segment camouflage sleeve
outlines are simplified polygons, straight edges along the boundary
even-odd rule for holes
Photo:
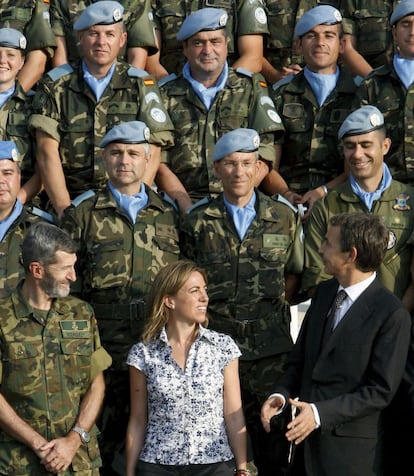
[[[65,6],[67,2],[64,0],[53,0],[50,5],[50,12],[51,24],[53,33],[57,36],[65,36],[66,32],[66,19],[68,15],[64,10]]]
[[[24,33],[27,39],[27,52],[35,50],[45,50],[48,56],[52,58],[56,43],[55,37],[50,23],[49,2],[42,0],[37,0],[35,8],[32,14],[31,20],[26,27]]]
[[[292,241],[288,251],[286,264],[285,267],[285,271],[289,273],[298,274],[302,273],[304,268],[304,238],[303,229],[299,213],[292,216],[291,223],[291,235]]]
[[[355,23],[353,19],[355,8],[355,0],[341,0],[341,12],[343,16],[342,26],[344,34],[356,35],[356,27]]]
[[[42,131],[49,135],[58,142],[60,142],[59,123],[59,115],[56,106],[56,101],[52,98],[52,93],[48,87],[46,79],[43,79],[38,85],[33,101],[32,106],[33,113],[31,115],[29,119],[29,128],[32,132],[37,129]]]
[[[308,290],[329,277],[324,271],[324,267],[322,259],[319,253],[320,247],[324,239],[327,230],[328,216],[328,212],[325,197],[317,202],[313,208],[306,227],[305,246],[305,266],[302,278],[302,286],[304,290]]]
[[[268,35],[269,33],[267,17],[262,0],[243,0],[238,2],[237,36],[249,35],[253,34]]]
[[[155,54],[158,50],[155,35],[155,25],[154,18],[149,0],[137,1],[131,7],[132,14],[127,23],[127,48],[138,47],[148,48],[148,52],[150,55]]]
[[[140,110],[138,119],[146,123],[151,132],[150,142],[160,146],[164,149],[172,147],[174,143],[173,134],[174,127],[170,117],[162,101],[158,86],[154,77],[149,75],[139,79],[140,83],[139,89],[140,99]]]
[[[112,363],[112,359],[106,350],[102,347],[98,327],[97,322],[95,316],[93,315],[92,320],[92,327],[94,343],[94,351],[92,355],[91,362],[91,372],[90,377],[91,381],[100,373],[110,367]],[[93,313],[92,308],[91,309],[92,313]]]

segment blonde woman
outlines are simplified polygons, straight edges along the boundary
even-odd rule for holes
[[[167,476],[174,472],[174,476],[228,476],[235,473],[239,476],[247,475],[246,462],[246,431],[241,402],[238,368],[239,349],[230,337],[207,329],[207,314],[208,298],[205,272],[190,261],[179,261],[162,268],[155,279],[148,299],[148,321],[141,341],[131,348],[127,361],[130,368],[131,410],[127,433],[127,476]]]

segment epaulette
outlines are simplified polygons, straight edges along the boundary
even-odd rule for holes
[[[242,67],[237,67],[235,71],[240,74],[250,77],[253,77],[253,73],[250,71]]]
[[[127,73],[129,77],[144,77],[149,76],[149,73],[147,71],[137,68],[133,66],[130,66]]]
[[[47,73],[48,76],[54,81],[68,74],[70,74],[74,71],[72,66],[69,64],[65,64],[54,68]]]
[[[283,196],[279,194],[276,194],[272,196],[272,200],[273,199],[288,206],[296,213],[298,212],[298,209],[290,202],[284,197]]]
[[[173,206],[176,211],[178,211],[178,207],[176,202],[166,193],[163,191],[159,191],[158,193],[162,198],[164,200]]]
[[[176,79],[177,77],[178,76],[174,73],[172,73],[165,77],[164,77],[158,81],[158,83],[159,87],[160,87]]]
[[[74,207],[76,207],[86,200],[94,196],[95,196],[95,192],[92,190],[87,190],[87,191],[83,193],[78,196],[71,202]]]
[[[282,86],[289,83],[294,77],[294,75],[292,74],[290,74],[281,79],[273,84],[272,87],[273,91],[275,91]]]
[[[186,214],[188,214],[190,213],[197,208],[201,206],[209,203],[211,199],[210,197],[206,196],[195,203],[190,207],[187,209]]]
[[[55,219],[54,219],[53,215],[37,207],[32,207],[30,210],[33,215],[37,216],[50,223],[55,223]]]

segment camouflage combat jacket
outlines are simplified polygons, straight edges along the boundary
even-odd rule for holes
[[[294,29],[297,22],[303,15],[306,11],[319,4],[328,4],[338,8],[339,0],[325,1],[320,2],[316,0],[264,0],[268,19],[268,24],[270,33],[267,37],[265,52],[265,56],[276,69],[280,69],[293,63],[303,64],[303,60],[302,56],[293,52],[292,47],[294,39]]]
[[[127,44],[120,52],[119,57],[126,60],[126,48],[142,47],[148,49],[149,54],[155,53],[158,49],[156,45],[155,32],[155,25],[151,8],[150,0],[120,0],[119,3],[124,6],[124,22],[127,33]],[[55,0],[51,2],[50,9],[51,20],[53,32],[57,36],[65,37],[67,48],[68,60],[72,63],[80,58],[80,52],[78,44],[77,32],[73,30],[73,26],[80,14],[86,7],[94,3],[94,0],[83,0],[79,1],[71,0]]]
[[[154,78],[144,71],[133,67],[123,62],[117,62],[113,77],[98,103],[94,94],[83,78],[83,69],[80,61],[73,70],[68,64],[48,72],[37,89],[33,103],[33,113],[29,122],[29,127],[43,131],[59,142],[59,151],[68,190],[72,198],[89,189],[100,189],[106,185],[106,175],[101,157],[102,151],[98,146],[108,130],[118,123],[135,120],[144,121],[151,130],[150,141],[162,147],[172,146],[172,123],[160,100],[158,87]]]
[[[153,279],[161,268],[179,258],[178,229],[178,219],[174,206],[147,187],[148,204],[139,214],[134,225],[116,202],[108,187],[82,201],[82,196],[70,207],[65,210],[61,226],[68,230],[72,238],[79,244],[78,275],[81,287],[81,297],[92,303],[98,320],[102,341],[114,360],[114,367],[118,369],[126,369],[125,362],[127,353],[132,344],[138,342],[144,321],[144,302]]]
[[[367,104],[375,105],[383,114],[387,132],[387,136],[391,138],[391,147],[385,158],[394,179],[410,184],[414,184],[414,140],[413,133],[414,111],[414,83],[407,91],[390,63],[372,71],[357,89],[355,108]]]
[[[20,417],[45,438],[49,440],[67,435],[73,426],[78,415],[81,402],[88,389],[93,378],[108,367],[111,362],[110,357],[101,345],[98,331],[92,309],[88,304],[73,297],[55,299],[46,318],[31,308],[20,291],[20,286],[11,296],[0,301],[0,378],[2,394]],[[0,429],[0,474],[31,474],[41,475],[48,474],[33,451]],[[68,471],[60,474],[64,475],[101,466],[101,462],[97,440],[97,427],[91,430],[91,442],[80,446]]]
[[[31,106],[34,92],[25,93],[18,82],[16,82],[16,88],[13,94],[5,104],[0,109],[0,140],[11,140],[15,142],[21,158],[21,165],[22,183],[24,183],[33,175],[35,163],[34,143],[33,139],[29,133],[28,126],[28,119],[31,113]]]
[[[408,242],[414,226],[414,188],[393,180],[391,186],[385,190],[380,199],[374,203],[370,213],[381,216],[389,230],[389,236],[388,249],[381,265],[377,273],[380,280],[389,290],[401,298],[411,281],[410,269],[412,250]],[[314,205],[306,230],[305,249],[305,267],[302,280],[303,289],[310,289],[321,281],[332,278],[324,272],[324,266],[320,255],[318,251],[326,233],[330,218],[339,213],[368,212],[367,208],[352,191],[349,180],[334,189]]]
[[[27,229],[34,223],[41,219],[49,221],[52,221],[52,217],[48,214],[35,207],[24,207],[22,212],[10,227],[3,238],[0,242],[0,299],[8,296],[11,292],[15,290],[17,285],[24,275],[24,270],[21,261],[21,246]]]
[[[229,39],[228,48],[228,61],[232,65],[238,56],[237,47],[237,37],[254,34],[268,35],[267,19],[262,0],[212,0],[152,0],[152,7],[157,25],[161,33],[162,39],[160,61],[169,73],[180,73],[186,60],[183,53],[182,42],[176,39],[177,34],[185,18],[196,10],[207,7],[213,7],[225,9],[228,14],[227,30]]]
[[[284,128],[281,121],[268,94],[267,84],[261,75],[253,74],[239,68],[235,70],[229,68],[228,79],[223,89],[218,92],[209,111],[190,85],[181,74],[177,77],[173,76],[160,81],[160,88],[165,106],[169,113],[175,128],[175,146],[167,151],[167,162],[172,171],[176,174],[193,200],[197,200],[211,193],[221,192],[221,182],[215,177],[212,158],[215,144],[222,135],[236,128],[245,127],[254,129],[260,134],[261,142],[259,151],[261,158],[273,165],[275,158],[274,143],[282,140]]]
[[[269,197],[257,191],[256,216],[243,240],[240,239],[232,219],[226,209],[221,194],[218,198],[209,200],[205,199],[194,205],[182,219],[180,241],[183,254],[205,269],[208,275],[210,328],[230,334],[238,344],[242,352],[242,360],[253,360],[267,356],[288,352],[292,345],[290,333],[290,307],[284,298],[285,286],[285,273],[301,273],[303,268],[303,250],[302,229],[299,218],[290,205],[277,196]]]
[[[393,51],[393,41],[391,28],[389,20],[394,8],[399,3],[395,0],[341,0],[341,8],[344,16],[343,27],[345,33],[351,34],[355,37],[357,50],[368,62],[373,68],[378,67],[388,62],[391,58]]]
[[[320,108],[310,85],[306,79],[303,72],[298,73],[291,81],[277,89],[272,89],[272,95],[277,110],[282,119],[285,129],[285,134],[279,171],[289,185],[291,189],[299,193],[304,193],[309,190],[315,188],[336,177],[343,172],[343,158],[339,148],[337,136],[339,128],[344,120],[351,111],[356,88],[353,78],[346,72],[341,70],[337,85]]]
[[[49,1],[41,0],[16,0],[12,1],[0,0],[0,27],[8,27],[16,29],[23,33],[27,40],[27,44],[26,53],[36,50],[44,50],[50,58],[53,56],[54,49],[56,48],[56,40],[50,24],[49,7]]]

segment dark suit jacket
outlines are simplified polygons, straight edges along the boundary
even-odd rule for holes
[[[327,343],[322,348],[322,338],[326,317],[338,289],[338,282],[334,279],[319,284],[304,321],[296,343],[291,353],[286,372],[278,382],[274,390],[286,396],[316,404],[321,420],[321,427],[313,432],[304,442],[306,472],[309,476],[359,476],[381,475],[383,471],[382,454],[382,411],[391,401],[400,383],[406,361],[410,337],[411,321],[409,313],[403,308],[401,302],[377,280],[368,287],[351,307],[331,335]]]

